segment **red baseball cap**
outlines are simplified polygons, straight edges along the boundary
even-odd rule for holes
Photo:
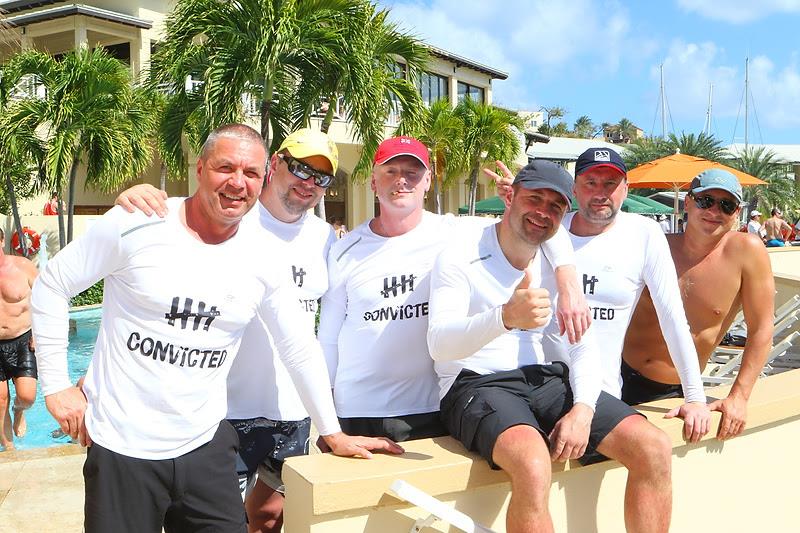
[[[394,158],[403,155],[414,157],[421,162],[426,169],[430,169],[428,150],[426,146],[418,140],[411,137],[403,136],[386,139],[380,144],[374,156],[374,165],[381,165]]]

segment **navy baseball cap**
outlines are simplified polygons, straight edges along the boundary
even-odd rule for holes
[[[535,159],[521,169],[513,181],[513,185],[518,185],[530,190],[535,189],[549,189],[559,193],[566,198],[567,204],[571,204],[573,196],[572,192],[574,181],[570,174],[560,165],[547,160]]]
[[[608,148],[600,147],[598,148],[590,148],[583,152],[577,159],[575,169],[575,176],[577,177],[592,168],[601,167],[606,167],[614,169],[626,178],[627,170],[626,165],[619,154],[615,151]]]
[[[743,200],[742,187],[738,180],[734,174],[725,170],[716,168],[712,168],[704,171],[695,177],[690,184],[690,192],[694,194],[703,192],[707,190],[716,189],[723,190],[733,195],[740,204]]]

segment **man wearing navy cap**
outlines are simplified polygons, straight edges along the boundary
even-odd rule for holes
[[[618,460],[629,469],[625,501],[625,524],[629,531],[666,532],[669,528],[671,504],[670,460],[671,446],[668,437],[622,401],[601,390],[603,380],[601,347],[596,342],[596,320],[578,343],[569,345],[561,336],[549,312],[549,299],[555,295],[554,273],[539,247],[555,234],[572,198],[572,178],[560,165],[536,159],[517,174],[502,222],[456,239],[437,259],[431,277],[430,323],[427,337],[439,380],[442,416],[450,433],[471,450],[479,453],[494,468],[501,468],[511,477],[512,496],[506,519],[507,532],[553,531],[548,505],[551,477],[550,460],[593,462],[599,453]]]
[[[745,429],[747,403],[754,384],[763,367],[771,345],[774,301],[774,281],[768,256],[762,243],[757,235],[731,231],[740,209],[742,190],[734,174],[720,169],[710,169],[700,174],[692,181],[685,205],[688,221],[684,233],[668,235],[669,246],[677,271],[682,299],[701,367],[705,367],[711,355],[732,323],[739,309],[743,309],[748,334],[739,372],[727,397],[710,403],[711,409],[721,411],[723,415],[716,436],[721,439],[736,437]],[[623,399],[632,404],[644,402],[663,396],[680,394],[678,375],[667,353],[666,346],[656,321],[656,310],[653,305],[653,295],[645,291],[633,315],[623,349],[624,364],[630,371],[624,374]]]

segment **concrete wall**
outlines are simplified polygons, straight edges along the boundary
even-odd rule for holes
[[[663,414],[680,400],[668,400],[642,406],[642,412],[673,440],[673,532],[716,531],[755,531],[788,532],[797,530],[797,481],[800,477],[800,463],[791,451],[800,438],[800,370],[762,379],[756,386],[748,408],[748,429],[742,437],[723,443],[709,436],[696,445],[686,445],[681,438],[682,422],[663,419]],[[394,479],[403,479],[497,531],[504,531],[504,518],[509,496],[509,481],[503,472],[490,470],[487,464],[449,437],[403,443],[407,453],[401,456],[380,455],[369,461],[334,457],[330,454],[291,458],[284,469],[286,488],[285,528],[292,533],[369,532],[373,533],[409,532],[415,520],[429,513],[405,503],[386,493]],[[614,461],[584,467],[571,463],[563,468],[555,464],[549,504],[557,531],[579,532],[624,532],[623,504],[626,469]],[[438,521],[422,531],[458,531]],[[708,390],[709,396],[719,398],[727,394],[727,386]],[[720,417],[715,413],[714,428]]]

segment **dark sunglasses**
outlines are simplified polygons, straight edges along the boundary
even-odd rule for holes
[[[696,206],[701,209],[709,209],[716,204],[725,215],[732,215],[740,205],[736,202],[728,199],[717,199],[709,195],[697,195],[691,194],[692,197]]]
[[[299,179],[306,180],[312,177],[315,184],[323,188],[329,187],[334,179],[333,175],[325,173],[315,169],[308,165],[286,154],[279,154],[279,156],[287,165],[289,171]]]

